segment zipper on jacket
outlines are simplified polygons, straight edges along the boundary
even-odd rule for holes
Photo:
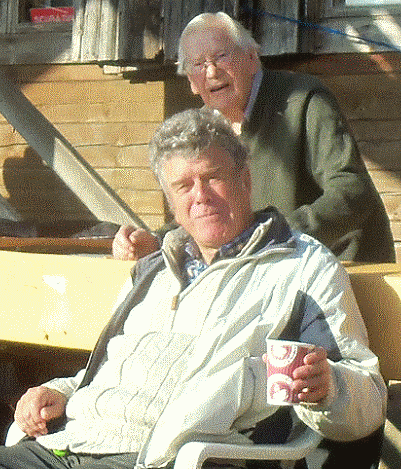
[[[179,294],[173,296],[171,304],[171,310],[176,311],[178,308],[179,298]]]

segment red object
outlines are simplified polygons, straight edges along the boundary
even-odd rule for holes
[[[276,340],[267,339],[267,349],[266,353],[263,357],[267,367],[267,402],[278,405],[290,405],[299,403],[298,396],[292,387],[293,382],[292,375],[294,370],[303,364],[304,357],[314,349],[315,345],[288,341]]]
[[[74,7],[59,7],[57,8],[49,7],[47,8],[36,8],[30,9],[30,15],[32,23],[38,23],[61,22],[69,22],[73,21],[75,11]]]

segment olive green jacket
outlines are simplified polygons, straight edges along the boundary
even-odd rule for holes
[[[241,136],[249,149],[253,191],[253,206],[256,211],[272,204],[285,215],[291,227],[313,236],[329,247],[339,259],[374,262],[393,262],[395,258],[393,241],[387,215],[379,195],[373,184],[337,103],[331,92],[313,77],[290,72],[265,70],[259,91],[249,119],[243,124]]]

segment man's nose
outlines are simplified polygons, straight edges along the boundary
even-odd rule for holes
[[[218,73],[218,68],[214,62],[212,61],[210,61],[205,63],[206,76],[209,78],[216,76]]]
[[[208,183],[208,182],[200,180],[195,183],[194,187],[195,197],[195,201],[198,203],[203,203],[210,199],[210,187]]]

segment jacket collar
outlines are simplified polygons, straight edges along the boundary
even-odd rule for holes
[[[259,224],[255,226],[246,243],[233,257],[242,257],[256,254],[279,247],[295,247],[295,242],[290,228],[285,220],[284,216],[273,207],[269,207],[264,210],[260,211],[255,214],[256,218],[260,220]],[[189,234],[181,227],[169,232],[165,236],[163,243],[162,250],[170,265],[176,274],[179,274],[186,257],[185,247],[189,241],[193,241]],[[219,257],[229,258],[226,253],[229,252],[228,245],[221,247],[219,251],[223,254]]]

